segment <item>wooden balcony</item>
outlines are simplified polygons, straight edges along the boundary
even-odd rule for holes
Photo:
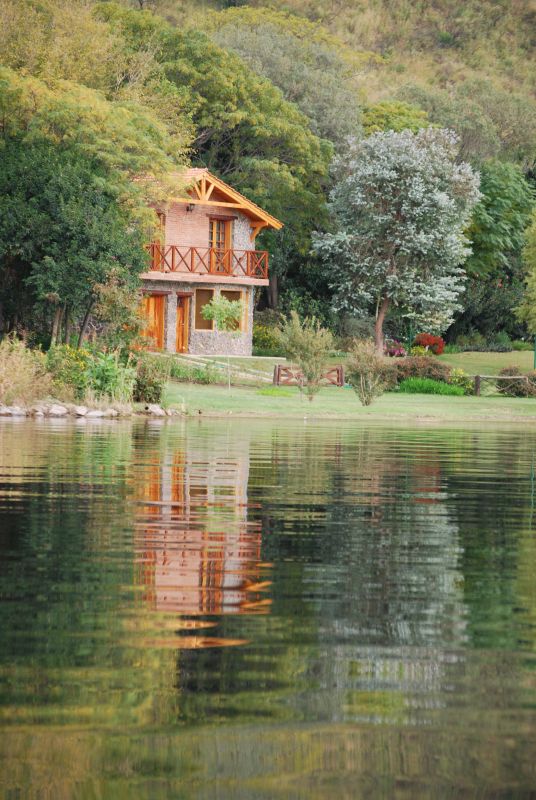
[[[151,271],[168,273],[216,275],[225,275],[239,278],[243,277],[268,280],[268,252],[252,250],[221,250],[214,248],[204,248],[186,247],[175,245],[162,245],[158,243],[151,243],[147,248],[151,257]]]

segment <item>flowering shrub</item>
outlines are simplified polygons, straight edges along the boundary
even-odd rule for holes
[[[450,385],[458,387],[462,389],[465,395],[472,395],[474,392],[474,379],[462,369],[452,369],[450,373],[449,382]]]
[[[67,345],[57,345],[49,349],[46,358],[46,364],[54,383],[54,392],[57,397],[66,398],[70,396],[76,400],[83,400],[88,386],[88,367],[92,357],[91,353],[84,349],[77,349]]]
[[[385,341],[384,348],[384,355],[391,357],[402,357],[406,356],[406,351],[402,344],[397,340],[394,339],[390,340],[389,339]]]
[[[427,357],[410,357],[396,362],[398,382],[411,377],[418,377],[429,378],[447,383],[449,382],[451,368],[447,365],[429,356]]]
[[[416,345],[411,347],[409,352],[410,356],[414,357],[418,357],[427,356],[428,352],[429,352],[425,346]]]
[[[442,337],[426,333],[419,333],[414,340],[414,345],[423,347],[430,351],[435,355],[442,355],[445,346],[445,342]]]
[[[282,348],[277,333],[276,329],[267,325],[255,322],[253,326],[253,351],[254,355],[272,355],[274,356],[283,355]]]

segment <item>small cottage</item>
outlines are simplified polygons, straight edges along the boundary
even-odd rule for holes
[[[186,174],[187,189],[184,197],[180,197],[155,210],[158,216],[161,232],[159,240],[150,244],[150,271],[142,274],[144,298],[143,308],[147,321],[145,335],[151,348],[181,353],[251,355],[253,310],[255,288],[268,285],[268,252],[254,249],[256,237],[263,228],[281,229],[282,223],[205,169],[189,169]],[[222,294],[229,300],[242,302],[243,312],[237,330],[231,333],[217,330],[216,323],[205,319],[202,314],[203,307],[217,294]]]

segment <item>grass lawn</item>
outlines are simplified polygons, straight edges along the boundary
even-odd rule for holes
[[[534,357],[533,351],[514,351],[505,353],[489,352],[467,352],[455,354],[446,354],[439,357],[439,360],[450,365],[455,368],[460,368],[469,374],[492,375],[498,374],[499,371],[505,367],[513,366],[517,366],[523,371],[529,371],[533,369]]]
[[[170,382],[166,390],[165,402],[183,408],[189,415],[245,416],[300,418],[348,418],[373,421],[438,422],[462,423],[467,422],[491,422],[495,425],[511,422],[536,423],[536,399],[510,398],[497,395],[486,397],[456,397],[425,395],[404,395],[396,393],[386,393],[367,408],[362,407],[353,391],[349,389],[330,387],[323,388],[312,403],[301,397],[297,388],[291,387],[272,388],[232,387],[230,392],[224,386],[204,386],[195,384]]]

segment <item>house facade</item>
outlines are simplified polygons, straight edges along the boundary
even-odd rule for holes
[[[179,197],[156,209],[160,225],[160,238],[149,245],[151,261],[149,271],[142,274],[144,300],[143,305],[146,322],[145,334],[150,348],[172,352],[206,355],[220,355],[224,354],[251,355],[254,295],[256,287],[268,285],[268,252],[255,249],[255,238],[264,228],[281,229],[282,223],[205,169],[189,169],[186,174],[187,189],[184,197]],[[236,332],[219,331],[215,322],[204,319],[202,312],[204,306],[220,293],[229,300],[242,302],[242,316]]]

